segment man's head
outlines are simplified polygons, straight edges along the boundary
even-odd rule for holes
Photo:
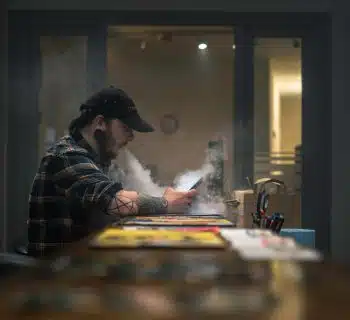
[[[150,132],[154,131],[153,127],[143,120],[138,113],[133,100],[121,89],[111,87],[102,90],[94,94],[84,103],[80,107],[80,116],[71,122],[69,129],[71,134],[78,130],[82,132],[84,136],[90,141],[104,160],[110,160],[117,156],[119,149],[125,146],[134,138],[133,131],[146,132]]]

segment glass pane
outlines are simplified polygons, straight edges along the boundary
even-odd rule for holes
[[[87,37],[79,36],[67,37],[42,36],[41,41],[42,73],[42,78],[39,99],[39,107],[41,118],[39,140],[39,160],[48,146],[58,138],[66,133],[69,123],[78,113],[80,104],[86,99],[86,57]]]
[[[232,150],[233,68],[234,53],[232,28],[198,27],[179,27],[167,26],[151,27],[143,26],[135,27],[111,26],[109,30],[108,43],[108,82],[124,89],[133,97],[142,116],[155,125],[156,131],[150,134],[136,134],[136,139],[130,144],[130,150],[144,166],[152,169],[153,177],[163,185],[170,185],[177,175],[187,170],[196,170],[202,167],[208,146],[219,146],[223,151],[224,160],[223,162],[224,190],[229,193],[232,185]]]
[[[255,179],[266,177],[275,178],[283,181],[286,185],[289,194],[294,194],[298,200],[301,182],[300,161],[299,157],[302,140],[302,129],[301,125],[302,117],[301,106],[302,85],[301,62],[301,40],[289,38],[258,38],[255,42],[255,158]],[[299,205],[292,204],[293,208],[287,208],[286,211],[295,210],[293,214],[299,216]]]
[[[255,49],[255,124],[256,138],[255,151],[258,158],[265,156],[267,163],[272,166],[267,166],[259,168],[259,163],[256,161],[256,179],[265,176],[274,176],[283,175],[288,181],[290,187],[294,186],[294,178],[285,172],[278,172],[282,169],[288,170],[288,167],[284,168],[284,165],[294,166],[295,150],[301,143],[301,40],[297,39],[271,39],[264,38],[256,40]]]

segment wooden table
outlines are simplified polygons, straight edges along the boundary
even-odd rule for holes
[[[283,320],[304,319],[350,319],[350,273],[348,269],[325,263],[318,264],[285,262],[248,262],[241,259],[236,252],[228,250],[104,250],[90,250],[87,239],[74,245],[58,260],[52,266],[56,271],[51,273],[46,269],[35,270],[20,274],[6,280],[1,287],[0,319],[75,319],[234,319],[279,319]],[[31,308],[19,308],[26,294],[34,292],[41,293],[41,299],[51,301],[52,308],[40,308],[33,303]],[[153,267],[161,264],[161,270],[155,276]],[[75,293],[75,299],[69,299],[66,292]],[[70,305],[75,300],[75,312]]]

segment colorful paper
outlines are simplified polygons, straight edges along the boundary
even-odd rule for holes
[[[93,247],[108,248],[114,248],[122,247],[127,248],[150,247],[189,248],[224,248],[226,245],[225,241],[218,235],[212,232],[201,232],[169,230],[149,230],[145,229],[141,230],[127,230],[112,228],[104,231],[93,239],[91,244]]]
[[[152,226],[153,225],[162,226],[166,225],[171,226],[224,226],[229,227],[233,225],[229,220],[222,218],[215,217],[181,216],[172,216],[169,215],[165,216],[137,216],[125,222],[124,225],[148,225]]]

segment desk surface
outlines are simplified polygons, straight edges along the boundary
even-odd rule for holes
[[[52,264],[54,272],[44,269],[27,272],[5,280],[1,287],[0,314],[2,319],[61,319],[63,311],[65,319],[116,319],[161,319],[187,319],[200,318],[211,319],[224,318],[265,319],[291,320],[296,319],[350,319],[350,272],[340,267],[323,263],[310,263],[298,264],[290,262],[248,262],[241,259],[236,252],[228,250],[167,250],[163,249],[151,250],[90,250],[87,239],[70,247],[67,253]]]

